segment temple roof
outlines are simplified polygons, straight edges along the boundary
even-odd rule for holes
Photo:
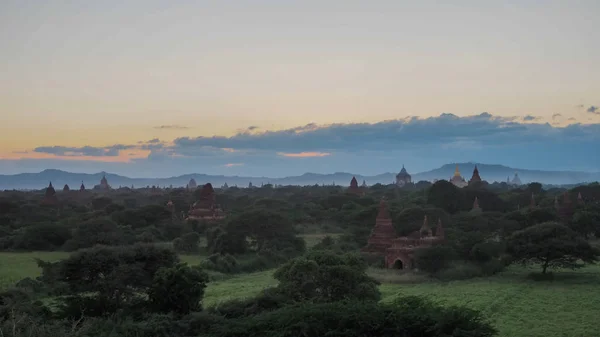
[[[382,219],[389,219],[390,217],[390,215],[385,197],[383,198],[382,198],[380,202],[379,209],[378,213],[377,218]]]
[[[410,176],[404,166],[403,164],[401,171],[397,174],[397,177],[406,176]]]
[[[459,165],[457,164],[455,169],[454,176],[455,177],[461,177],[461,174],[459,169]]]
[[[48,196],[52,196],[56,194],[56,192],[51,182],[50,182],[48,187],[46,189],[45,195]]]

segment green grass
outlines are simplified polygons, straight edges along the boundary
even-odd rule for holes
[[[306,248],[310,248],[314,246],[320,242],[323,238],[327,236],[331,236],[332,238],[336,238],[341,234],[324,234],[318,233],[320,234],[303,234],[298,236],[302,238],[303,238],[306,243]]]
[[[4,289],[13,285],[17,282],[27,277],[34,278],[41,275],[41,270],[37,265],[35,259],[38,258],[43,260],[52,262],[60,260],[68,256],[68,253],[64,252],[32,252],[22,253],[2,252],[0,255],[0,289]]]
[[[429,280],[415,274],[373,269],[369,269],[369,274],[382,282],[380,287],[384,302],[390,301],[399,296],[415,295],[424,296],[445,305],[458,305],[465,306],[481,311],[498,328],[500,337],[583,337],[598,336],[598,319],[600,315],[600,266],[592,266],[576,271],[557,271],[553,282],[536,282],[528,279],[527,274],[535,270],[530,270],[514,267],[503,273],[492,277],[449,282],[445,283]],[[204,306],[213,306],[231,299],[253,297],[263,290],[278,283],[272,278],[273,270],[262,272],[229,276],[221,280],[211,282],[207,287],[204,302]],[[37,277],[41,272],[35,262],[34,257],[53,262],[69,255],[63,252],[33,252],[29,253],[0,253],[0,288],[5,288],[26,277]],[[206,256],[198,255],[183,255],[181,260],[194,265],[199,263]]]
[[[218,305],[219,303],[234,299],[242,299],[256,296],[258,294],[265,289],[277,285],[277,281],[272,277],[274,270],[259,272],[235,276],[223,281],[216,281],[209,283],[205,293],[203,304],[206,307]]]
[[[493,277],[443,283],[424,279],[420,276],[412,274],[370,269],[369,274],[385,282],[380,287],[384,302],[391,301],[400,296],[423,296],[444,305],[461,305],[481,311],[499,331],[500,337],[585,337],[598,336],[597,327],[600,314],[600,266],[593,266],[575,272],[563,271],[555,273],[555,280],[551,282],[536,282],[528,279],[527,274],[533,271],[516,267]],[[253,297],[266,288],[277,284],[272,277],[273,270],[236,276],[224,281],[210,283],[207,288],[204,305],[210,307],[228,299]]]

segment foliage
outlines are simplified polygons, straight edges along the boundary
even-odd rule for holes
[[[472,310],[458,307],[445,308],[434,305],[424,300],[416,298],[398,299],[394,304],[382,305],[375,302],[363,302],[305,303],[284,308],[245,319],[234,320],[229,324],[215,329],[215,336],[229,337],[276,336],[282,337],[289,336],[337,336],[341,337],[356,336],[421,336],[425,337],[444,336],[461,336],[486,337],[495,335],[495,329],[476,312]]]
[[[441,245],[436,245],[428,248],[421,248],[417,250],[414,255],[414,259],[417,266],[417,268],[430,274],[435,274],[444,269],[447,268],[454,258],[456,253],[449,247]]]
[[[297,301],[331,302],[347,299],[366,300],[377,300],[381,297],[377,287],[378,282],[366,274],[366,264],[358,256],[351,254],[337,255],[329,251],[312,251],[302,257],[296,258],[283,265],[275,272],[274,277],[280,282],[278,289],[284,294]]]
[[[548,268],[570,268],[572,269],[584,266],[578,262],[580,260],[585,263],[593,263],[597,261],[598,251],[569,228],[560,224],[551,222],[532,226],[523,230],[514,233],[510,238],[508,244],[508,251],[513,257],[515,263],[530,264],[541,264],[542,269],[542,273],[546,273]]]
[[[159,269],[154,276],[152,283],[148,290],[148,294],[151,305],[158,311],[166,313],[173,312],[180,314],[187,314],[193,311],[201,311],[201,302],[208,279],[208,275],[198,268],[192,268],[185,264],[180,263],[172,267]]]

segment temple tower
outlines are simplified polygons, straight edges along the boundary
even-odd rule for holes
[[[479,172],[477,166],[475,166],[472,177],[471,178],[468,183],[470,185],[480,182],[482,182],[482,180],[479,174]]]

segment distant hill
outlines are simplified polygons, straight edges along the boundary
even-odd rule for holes
[[[88,190],[98,184],[104,175],[113,189],[121,186],[133,186],[137,188],[155,185],[165,187],[172,185],[176,187],[185,186],[193,177],[199,185],[209,182],[218,187],[226,183],[230,186],[247,187],[250,182],[257,187],[263,184],[297,185],[332,184],[347,186],[354,175],[361,184],[364,179],[369,186],[377,183],[388,184],[394,182],[396,173],[385,173],[374,176],[366,176],[343,172],[327,174],[306,173],[300,176],[296,176],[280,178],[189,174],[167,178],[133,178],[102,172],[93,174],[73,173],[52,169],[48,169],[38,173],[25,173],[13,175],[0,175],[0,189],[43,189],[51,181],[57,190],[62,189],[66,183],[72,189],[78,189],[82,181]],[[476,164],[483,179],[490,182],[497,181],[501,182],[517,173],[523,183],[535,182],[558,185],[600,181],[600,172],[584,172],[527,170],[498,165],[467,163],[457,163],[445,165],[430,171],[412,174],[407,166],[415,182],[423,180],[430,181],[437,179],[449,179],[454,173],[456,164],[465,179],[469,180]]]

